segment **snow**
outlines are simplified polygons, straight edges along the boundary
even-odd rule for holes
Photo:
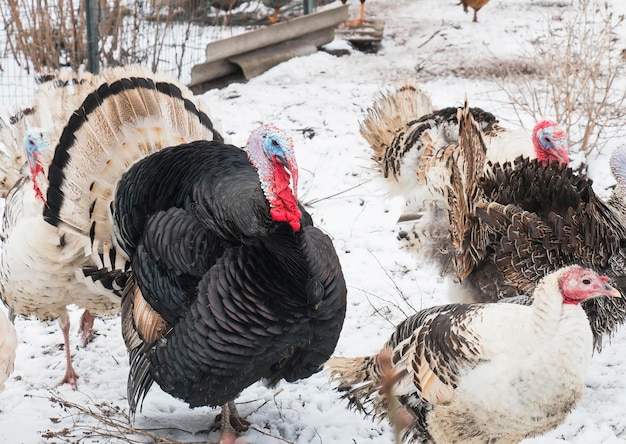
[[[324,52],[290,60],[245,83],[207,92],[202,97],[232,143],[241,145],[259,123],[272,123],[289,132],[294,137],[300,170],[299,198],[306,204],[317,225],[331,236],[339,255],[349,290],[347,316],[335,355],[350,356],[375,353],[403,318],[421,308],[447,302],[445,284],[432,267],[419,261],[399,246],[395,222],[402,209],[401,200],[388,198],[364,140],[359,136],[359,121],[378,93],[406,79],[416,79],[431,95],[436,108],[461,104],[467,94],[471,104],[492,111],[511,129],[519,125],[501,87],[487,76],[469,75],[529,51],[531,38],[544,32],[546,23],[558,24],[557,17],[572,7],[569,0],[491,0],[479,13],[479,23],[471,23],[471,14],[464,14],[456,0],[371,0],[365,5],[369,14],[386,21],[384,40],[378,54],[353,51],[341,58]],[[77,392],[66,386],[56,387],[64,372],[62,337],[57,324],[22,318],[16,320],[19,344],[15,369],[0,397],[0,442],[29,444],[47,442],[155,442],[150,437],[105,426],[106,417],[126,423],[123,413],[129,411],[126,397],[127,355],[120,332],[120,318],[95,321],[96,339],[82,347],[77,330],[80,310],[71,311],[71,336],[74,365],[80,376]],[[237,401],[241,413],[253,424],[240,441],[252,443],[393,443],[393,432],[386,423],[375,423],[347,407],[329,381],[326,370],[307,379],[269,389],[257,383],[243,392]],[[584,398],[561,426],[544,436],[524,441],[537,444],[570,443],[626,443],[626,383],[626,334],[622,328],[600,354],[595,353],[586,381]],[[162,437],[165,442],[216,442],[218,433],[208,431],[217,409],[206,408],[189,409],[186,404],[164,393],[155,384],[145,399],[142,412],[136,415],[134,426]],[[599,191],[612,184],[605,154],[594,159],[589,172],[598,179]],[[626,14],[626,1],[612,0],[615,12]],[[328,48],[349,49],[346,43],[336,39]],[[352,15],[358,11],[358,2],[351,0]],[[626,48],[626,34],[617,36]]]

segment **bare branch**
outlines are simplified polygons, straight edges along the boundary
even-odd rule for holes
[[[624,17],[613,14],[609,4],[599,0],[575,0],[574,7],[565,10],[559,20],[546,19],[544,35],[533,42],[533,50],[523,55],[529,60],[531,67],[526,73],[514,67],[509,78],[499,80],[500,85],[505,92],[515,113],[523,125],[522,116],[532,116],[535,121],[550,116],[562,123],[569,135],[571,147],[581,153],[586,160],[590,154],[600,152],[611,139],[624,133],[626,126],[626,88],[617,84],[626,74],[626,70],[616,36],[624,27]]]

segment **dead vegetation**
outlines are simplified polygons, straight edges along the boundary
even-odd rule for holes
[[[57,406],[63,412],[55,417],[50,418],[51,424],[60,425],[58,429],[42,431],[42,437],[46,442],[76,444],[91,442],[122,442],[130,444],[140,444],[148,442],[158,444],[181,444],[189,442],[198,442],[199,435],[207,435],[211,430],[202,430],[195,432],[173,427],[151,428],[138,428],[134,426],[127,410],[116,405],[106,402],[91,401],[79,404],[65,399],[57,390],[51,389],[47,401]],[[253,426],[249,429],[274,439],[278,442],[293,444],[292,442],[281,437],[272,434],[265,430]],[[272,398],[263,402],[249,414],[258,411],[272,400],[277,407],[276,398],[282,390],[278,389]],[[174,435],[185,438],[184,442],[163,435]]]
[[[522,57],[528,64],[528,69],[519,69],[512,65],[507,77],[500,80],[500,85],[505,92],[511,105],[523,123],[523,117],[530,115],[536,121],[549,116],[563,125],[569,134],[570,146],[587,158],[590,154],[600,152],[611,138],[624,136],[626,128],[626,89],[623,82],[626,77],[626,65],[618,36],[624,32],[624,17],[615,15],[612,11],[609,3],[598,0],[576,0],[572,7],[565,9],[560,16],[551,18],[544,23],[545,34],[532,42],[532,51]]]
[[[70,0],[36,0],[29,2],[9,0],[0,9],[6,33],[9,51],[23,70],[28,74],[45,72],[63,67],[79,70],[87,64],[87,22],[85,10],[86,1],[77,2]],[[98,0],[98,60],[102,66],[120,66],[133,63],[138,63],[149,66],[153,70],[158,69],[175,20],[177,36],[188,37],[192,21],[180,21],[181,8],[173,7],[182,0],[167,0],[168,6],[159,9],[157,14],[154,9],[146,9],[145,2],[124,2],[120,0]],[[186,47],[186,38],[177,38],[176,65],[180,74]]]

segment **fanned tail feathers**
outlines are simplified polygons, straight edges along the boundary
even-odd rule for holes
[[[94,77],[88,73],[78,74],[72,71],[60,71],[41,76],[38,80],[39,84],[31,107],[19,109],[10,117],[8,123],[0,119],[0,140],[4,149],[0,151],[0,197],[6,197],[7,193],[23,174],[23,168],[26,162],[26,157],[24,149],[24,141],[28,130],[35,127],[43,129],[51,140],[56,140],[74,108],[73,104],[82,96],[84,91],[92,89],[94,85],[89,81]],[[45,172],[54,152],[50,150],[40,152],[40,162]]]
[[[90,237],[93,251],[99,253],[103,266],[109,268],[119,267],[117,253],[112,244],[111,233],[112,222],[109,207],[114,195],[117,183],[125,171],[138,160],[164,148],[198,140],[223,140],[207,114],[197,108],[191,92],[171,77],[164,74],[154,74],[138,66],[110,69],[96,79],[99,86],[86,94],[72,112],[61,134],[48,172],[49,186],[47,193],[48,206],[44,211],[44,217],[50,223]]]
[[[407,372],[394,368],[391,349],[388,344],[377,355],[353,358],[345,358],[335,357],[328,360],[325,366],[330,370],[332,380],[338,383],[336,390],[344,393],[342,397],[348,400],[350,406],[379,421],[387,418],[394,428],[397,442],[410,439],[410,435],[414,435],[413,440],[418,439],[422,440],[428,438],[428,434],[418,422],[415,413],[411,408],[402,405],[395,391],[398,385],[406,384],[401,381],[406,378]]]
[[[360,126],[360,132],[374,151],[372,158],[382,165],[395,138],[403,136],[404,132],[412,122],[433,111],[431,101],[428,95],[415,84],[411,82],[407,82],[393,92],[388,92],[380,96],[368,110],[366,116]]]
[[[486,148],[480,124],[475,120],[466,100],[465,106],[456,110],[456,118],[458,122],[458,142],[453,142],[444,147],[438,147],[432,144],[425,146],[417,174],[418,182],[425,183],[434,199],[436,197],[447,219],[445,225],[449,238],[451,252],[457,277],[461,279],[466,278],[478,262],[482,259],[486,245],[486,228],[478,222],[474,214],[475,204],[482,199],[483,193],[478,184],[479,177],[483,174],[486,152]],[[446,267],[442,246],[437,246],[434,256]]]
[[[473,117],[466,99],[464,108],[458,110],[459,132],[459,138],[458,149],[452,149],[449,154],[451,158],[447,163],[449,170],[449,186],[444,191],[448,204],[451,239],[456,251],[455,263],[457,278],[464,279],[469,275],[479,261],[484,258],[488,236],[485,226],[478,223],[475,213],[476,204],[483,198],[483,193],[479,185],[479,179],[483,172],[485,163],[486,149],[482,130],[479,124]]]
[[[324,366],[330,370],[332,380],[339,384],[335,387],[339,392],[344,393],[342,397],[348,400],[351,407],[370,415],[378,416],[384,413],[384,409],[377,396],[379,390],[381,386],[376,373],[375,366],[376,356],[367,356],[354,358],[334,357],[329,359]]]
[[[0,151],[0,197],[5,198],[12,187],[22,176],[22,168],[27,160],[24,151],[23,144],[19,143],[15,134],[4,120],[0,119],[0,137],[3,147]]]

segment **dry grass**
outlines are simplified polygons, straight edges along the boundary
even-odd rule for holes
[[[571,8],[567,8],[561,17],[553,17],[546,22],[544,36],[532,42],[533,51],[525,55],[529,68],[521,70],[513,66],[506,81],[501,80],[500,84],[523,124],[522,116],[532,116],[535,121],[549,116],[563,124],[570,137],[570,145],[586,157],[591,153],[601,151],[611,138],[624,135],[626,127],[626,88],[617,84],[626,74],[626,64],[617,37],[620,32],[624,32],[624,17],[614,15],[609,4],[600,0],[576,0]]]
[[[198,434],[208,434],[208,430],[193,432],[184,429],[168,427],[144,429],[133,426],[132,421],[126,409],[110,403],[93,401],[80,404],[65,399],[57,390],[51,389],[50,394],[46,399],[60,408],[63,413],[57,417],[50,418],[51,423],[66,425],[61,428],[42,432],[42,438],[48,442],[77,444],[87,442],[121,442],[132,444],[138,444],[148,442],[158,444],[182,444],[188,442],[197,442]],[[292,444],[292,442],[279,436],[274,435],[262,429],[253,426],[249,428],[278,442]],[[181,436],[188,435],[189,440],[181,441],[161,436],[172,431]],[[270,401],[267,400],[254,409],[251,414],[257,411]],[[282,390],[277,390],[274,394],[273,401],[279,395]]]
[[[9,0],[0,9],[8,39],[9,49],[15,59],[27,74],[45,72],[63,67],[79,70],[87,63],[87,27],[84,1],[78,2],[71,0],[32,0],[27,2],[19,0]],[[167,5],[152,14],[142,6],[145,2],[122,2],[122,0],[99,0],[99,32],[98,56],[101,66],[119,66],[134,63],[139,63],[149,66],[153,71],[158,68],[167,35],[166,30],[176,20],[177,32],[189,34],[192,21],[181,21],[179,12],[182,8],[169,7],[178,4],[182,0],[163,0]],[[180,75],[185,48],[184,39],[177,46],[177,67]]]

